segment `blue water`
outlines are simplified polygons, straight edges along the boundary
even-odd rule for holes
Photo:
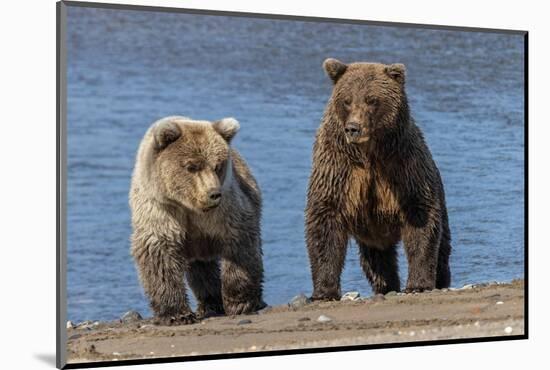
[[[451,259],[454,286],[492,280],[503,281],[524,277],[524,200],[523,37],[497,34],[209,16],[68,7],[68,318],[77,321],[88,319],[112,320],[131,308],[150,315],[129,251],[130,217],[127,196],[137,145],[150,124],[160,117],[176,114],[211,120],[234,115],[242,126],[233,144],[247,160],[263,191],[263,242],[265,273],[265,300],[270,304],[283,304],[299,292],[311,293],[310,270],[304,241],[303,214],[314,136],[332,87],[320,66],[326,57],[336,57],[344,61],[403,62],[407,67],[407,90],[414,115],[425,136],[441,172],[445,185],[454,249]],[[351,243],[342,280],[343,290],[358,290],[365,296],[372,292],[360,268],[356,246]],[[406,280],[406,260],[400,250],[401,279]]]

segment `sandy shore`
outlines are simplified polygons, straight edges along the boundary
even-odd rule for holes
[[[155,326],[146,320],[123,324],[115,322],[83,325],[68,329],[68,363],[114,360],[150,358],[305,348],[419,341],[464,338],[473,338],[524,334],[524,283],[522,279],[505,284],[485,284],[463,289],[404,295],[398,294],[357,299],[352,301],[310,303],[296,309],[285,306],[273,307],[254,315],[209,318],[197,324],[173,327]],[[331,321],[321,322],[317,320],[322,314]]]

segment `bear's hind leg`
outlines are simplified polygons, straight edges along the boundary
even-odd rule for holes
[[[221,261],[221,287],[224,310],[227,315],[235,315],[252,313],[267,306],[262,300],[263,266],[261,252],[259,245],[259,241],[255,241],[258,247],[250,246],[246,246],[251,242],[246,242],[242,244],[238,243],[229,247],[225,253]]]
[[[375,294],[385,294],[391,291],[400,291],[400,281],[398,271],[397,249],[395,245],[382,250],[377,248],[367,246],[365,243],[358,242],[360,254],[360,260],[362,268],[373,289]]]
[[[451,282],[451,275],[449,263],[449,258],[452,250],[450,232],[448,223],[447,215],[445,211],[443,219],[443,223],[442,234],[438,254],[438,261],[436,277],[436,288],[441,289],[449,287]]]
[[[197,310],[197,316],[200,318],[206,318],[212,316],[224,314],[223,304],[222,300],[221,291],[220,268],[218,259],[209,261],[195,261],[189,264],[187,272],[187,280],[189,285],[195,296],[198,303]]]

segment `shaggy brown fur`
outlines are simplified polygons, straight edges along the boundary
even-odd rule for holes
[[[334,59],[327,59],[324,63],[325,70],[334,83],[333,95],[329,101],[314,145],[312,170],[308,191],[306,213],[306,237],[314,288],[313,299],[338,299],[340,295],[340,279],[349,238],[355,238],[359,247],[362,267],[376,294],[400,289],[397,261],[396,244],[403,240],[409,267],[406,291],[420,291],[448,287],[450,283],[449,255],[451,251],[450,236],[443,185],[439,173],[421,132],[410,115],[405,90],[405,67],[401,64],[355,63],[347,65]]]
[[[231,315],[252,312],[264,306],[262,299],[263,272],[260,229],[261,201],[259,188],[245,162],[229,144],[240,126],[235,119],[224,119],[216,122],[196,121],[183,117],[168,117],[155,122],[145,135],[139,148],[130,191],[133,231],[131,252],[135,260],[141,281],[158,322],[166,324],[192,323],[196,318],[189,306],[185,288],[184,275],[198,302],[198,317],[225,313]]]

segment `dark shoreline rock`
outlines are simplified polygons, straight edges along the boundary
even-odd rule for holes
[[[297,309],[302,307],[310,303],[311,299],[306,296],[306,295],[302,293],[292,298],[290,302],[289,301],[288,306],[294,309]]]
[[[123,323],[131,323],[141,321],[143,320],[143,318],[138,311],[130,310],[121,316],[120,321]]]

